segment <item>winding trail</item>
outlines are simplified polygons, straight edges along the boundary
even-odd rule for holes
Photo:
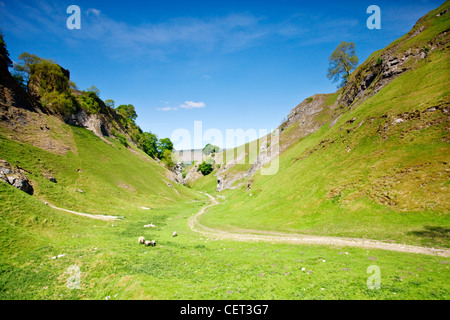
[[[66,212],[85,217],[89,218],[94,219],[105,221],[111,221],[120,220],[123,218],[118,216],[98,215],[78,212],[70,210],[57,207],[51,204],[40,199],[43,202],[50,207],[54,208],[54,209]]]
[[[202,207],[198,213],[188,219],[188,224],[191,230],[199,233],[211,239],[222,240],[249,241],[260,241],[276,243],[308,244],[317,245],[345,246],[372,249],[378,249],[401,252],[441,256],[444,257],[450,257],[450,250],[446,249],[439,249],[402,244],[386,243],[382,241],[358,238],[352,238],[325,236],[320,236],[284,233],[278,232],[268,232],[253,230],[239,230],[242,232],[230,232],[207,227],[199,223],[198,219],[208,209],[220,203],[214,197],[206,193],[204,193],[211,199],[212,203]]]

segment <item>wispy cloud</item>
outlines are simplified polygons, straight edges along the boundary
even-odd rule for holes
[[[81,30],[73,31],[67,30],[64,3],[54,0],[31,0],[25,3],[19,2],[7,5],[0,12],[0,20],[7,30],[25,38],[31,38],[36,41],[64,42],[74,48],[78,47],[83,48],[94,46],[105,50],[111,59],[130,59],[141,58],[168,61],[172,55],[186,55],[225,54],[237,52],[254,47],[264,46],[270,41],[294,40],[299,45],[316,44],[335,40],[335,30],[339,29],[344,36],[358,22],[353,19],[345,19],[327,20],[322,17],[310,18],[303,16],[299,17],[293,16],[282,21],[274,22],[262,16],[256,16],[250,13],[237,13],[220,16],[202,18],[192,17],[171,18],[164,22],[133,24],[111,18],[97,8],[82,9]]]
[[[258,17],[248,13],[238,13],[221,16],[203,18],[189,17],[181,17],[169,19],[165,22],[132,24],[113,19],[96,8],[82,9],[81,29],[76,32],[69,32],[66,27],[66,18],[64,5],[61,1],[50,0],[32,1],[26,3],[18,2],[13,6],[9,6],[0,12],[0,20],[12,32],[24,38],[31,37],[37,41],[38,37],[45,37],[46,40],[63,41],[71,45],[88,46],[95,42],[95,46],[107,50],[111,54],[126,56],[156,57],[162,60],[174,54],[199,55],[211,53],[230,53],[243,50],[263,44],[268,37],[275,36],[283,37],[290,36],[296,32],[284,24],[277,25],[266,23],[264,17]]]
[[[160,108],[156,108],[156,110],[161,111],[167,112],[168,111],[175,111],[179,109],[175,107],[171,107],[167,106],[167,107]]]
[[[99,15],[100,17],[101,10],[95,9],[96,8],[91,8],[87,10],[86,13],[87,15],[91,15],[91,14],[98,17]]]
[[[191,109],[202,108],[206,107],[206,104],[203,102],[197,102],[189,101],[185,101],[185,103],[180,105],[180,108],[187,109]]]

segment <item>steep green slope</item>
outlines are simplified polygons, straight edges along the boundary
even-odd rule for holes
[[[57,206],[73,210],[83,210],[94,213],[122,215],[120,211],[131,203],[138,209],[142,206],[150,208],[176,202],[180,199],[189,198],[192,192],[185,188],[174,183],[167,178],[168,171],[138,149],[126,148],[114,139],[109,139],[109,144],[102,140],[86,129],[75,127],[60,123],[69,136],[73,137],[71,150],[62,154],[55,153],[35,147],[28,143],[23,143],[7,138],[7,131],[0,135],[0,157],[17,167],[23,168],[27,176],[32,182],[36,197],[49,202]],[[45,178],[45,174],[50,174],[56,179],[57,183],[53,183]]]
[[[234,228],[273,230],[316,234],[361,237],[434,246],[449,246],[450,216],[449,184],[450,178],[449,156],[450,152],[448,129],[450,125],[448,113],[450,104],[449,85],[450,64],[448,44],[450,21],[447,13],[435,16],[449,6],[448,2],[420,20],[415,28],[421,29],[420,38],[414,41],[408,36],[373,55],[354,72],[339,98],[340,103],[334,114],[334,119],[314,133],[298,141],[281,154],[279,174],[271,176],[253,175],[250,191],[244,187],[228,192],[227,201],[204,216],[202,222],[207,225],[230,229]],[[392,50],[407,50],[414,45],[433,42],[434,49],[409,61],[409,66],[388,83],[378,88],[384,75],[378,69],[370,71],[377,56],[392,56]],[[366,82],[366,88],[350,94],[352,87],[358,87],[370,72],[375,72],[370,84]]]

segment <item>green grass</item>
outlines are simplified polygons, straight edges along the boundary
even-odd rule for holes
[[[215,192],[217,185],[217,178],[215,175],[216,171],[217,173],[217,168],[215,168],[211,173],[196,180],[190,183],[189,186],[196,190],[202,191],[210,193]]]
[[[0,254],[0,299],[105,299],[108,295],[112,299],[347,299],[449,299],[449,282],[448,259],[428,256],[351,248],[347,248],[225,241],[216,241],[204,238],[188,229],[186,220],[202,206],[204,202],[186,202],[146,212],[137,212],[122,221],[111,223],[92,220],[51,209],[35,199],[5,184],[0,184],[0,194],[6,210],[2,210],[0,222],[2,250]],[[372,265],[380,266],[381,273],[381,290],[368,290],[366,283],[368,277],[367,268]],[[67,282],[73,274],[67,271],[70,266],[77,266],[80,271],[80,289],[68,289]],[[146,247],[137,243],[137,238],[141,235],[157,241],[157,247]],[[143,225],[151,221],[156,225],[156,229],[144,229]],[[172,230],[178,230],[179,237],[171,237]],[[65,254],[63,258],[51,259],[60,254]]]

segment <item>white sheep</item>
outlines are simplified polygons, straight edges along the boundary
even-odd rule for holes
[[[175,230],[172,235],[172,237],[176,237],[177,236],[177,232]]]
[[[145,243],[145,239],[142,235],[141,238],[140,236],[138,240],[139,244],[144,244]]]

